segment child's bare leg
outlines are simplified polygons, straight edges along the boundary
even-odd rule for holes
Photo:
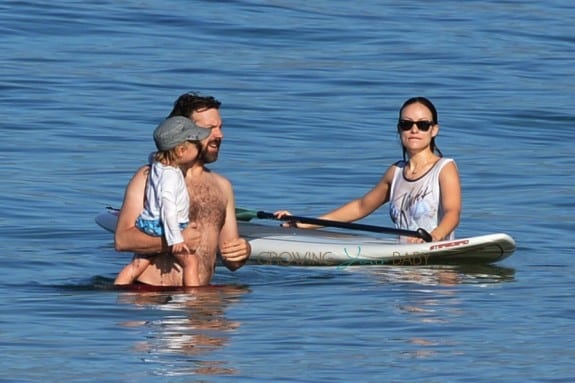
[[[194,253],[180,253],[178,254],[174,254],[174,256],[183,269],[183,282],[184,286],[189,287],[201,286],[199,271],[198,256]]]
[[[128,285],[133,283],[144,271],[151,263],[150,258],[145,256],[135,255],[132,260],[132,262],[124,267],[117,276],[114,285]]]

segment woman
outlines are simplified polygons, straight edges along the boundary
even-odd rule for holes
[[[430,233],[434,241],[454,238],[454,230],[459,225],[461,206],[461,194],[459,174],[454,159],[444,158],[434,142],[439,130],[437,111],[433,104],[426,97],[415,97],[406,101],[400,109],[397,130],[403,147],[403,159],[390,166],[377,184],[363,196],[347,203],[319,218],[347,222],[356,221],[369,215],[386,202],[390,202],[390,215],[397,228],[411,230],[422,228]],[[316,228],[317,226],[295,223],[298,228]],[[407,242],[423,242],[422,238],[408,237]],[[287,211],[277,211],[276,216],[281,217],[291,214]]]

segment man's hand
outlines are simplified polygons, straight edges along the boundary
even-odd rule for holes
[[[222,259],[224,263],[229,269],[233,271],[237,269],[243,265],[248,259],[251,253],[251,247],[248,241],[243,238],[239,238],[234,240],[226,242],[220,247],[220,251]]]

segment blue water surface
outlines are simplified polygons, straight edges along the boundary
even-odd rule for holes
[[[0,320],[0,382],[190,382],[194,381],[305,382],[466,382],[573,382],[575,254],[575,177],[573,96],[575,92],[574,33],[575,6],[568,0],[460,1],[279,1],[247,0],[224,1],[5,1],[0,4],[0,105],[3,111],[0,126],[0,296],[4,308]],[[385,266],[334,268],[247,266],[233,273],[218,267],[213,286],[196,291],[132,292],[112,289],[113,277],[131,256],[114,252],[112,236],[95,225],[93,218],[108,205],[120,206],[127,181],[154,148],[150,132],[168,113],[177,97],[188,90],[213,95],[223,102],[224,137],[220,159],[211,167],[233,181],[237,206],[268,211],[285,208],[300,215],[316,216],[366,192],[402,154],[394,126],[399,108],[407,97],[427,95],[438,107],[441,130],[437,142],[445,155],[457,159],[465,200],[458,237],[500,232],[511,234],[519,244],[515,255],[496,265],[441,268],[408,268]],[[363,221],[370,224],[390,226],[386,206]]]

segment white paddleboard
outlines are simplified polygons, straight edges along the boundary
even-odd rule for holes
[[[471,263],[486,264],[498,262],[508,257],[515,251],[516,245],[512,237],[503,233],[499,233],[452,240],[418,244],[403,243],[394,238],[381,238],[373,236],[335,232],[324,230],[307,230],[257,224],[249,222],[238,221],[240,235],[248,240],[252,248],[249,263],[263,265],[334,266],[373,265],[423,266],[437,264],[467,264]],[[115,232],[118,210],[109,209],[97,215],[96,223],[107,231]]]

